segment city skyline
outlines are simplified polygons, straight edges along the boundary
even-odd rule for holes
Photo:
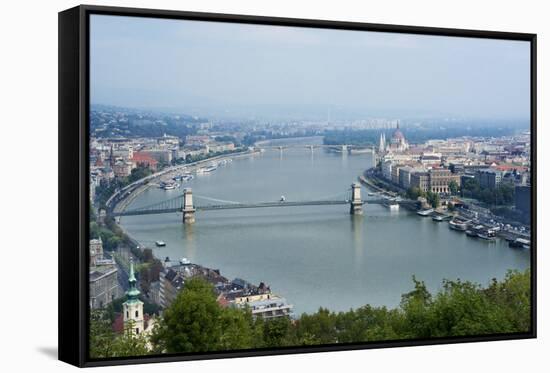
[[[463,117],[501,119],[529,119],[529,65],[530,51],[528,42],[354,31],[313,29],[289,27],[105,16],[93,15],[91,21],[90,45],[91,59],[91,103],[151,109],[165,109],[212,116],[286,116],[326,118],[329,111],[334,119],[371,115]]]

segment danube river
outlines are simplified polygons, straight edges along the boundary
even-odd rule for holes
[[[283,296],[293,305],[295,313],[314,312],[321,306],[337,311],[346,310],[368,304],[394,307],[399,304],[402,294],[412,289],[412,275],[425,282],[432,291],[439,290],[443,279],[471,280],[486,286],[491,278],[502,278],[508,269],[527,269],[530,262],[530,252],[511,249],[504,240],[489,243],[449,229],[446,222],[438,223],[405,210],[391,211],[381,205],[366,205],[363,216],[350,216],[348,205],[233,210],[197,212],[195,225],[183,227],[181,214],[152,215],[123,217],[120,223],[131,235],[143,244],[154,248],[155,255],[161,259],[168,256],[174,261],[184,256],[195,263],[218,269],[228,278],[240,277],[256,284],[262,281],[270,285],[274,292]],[[342,195],[365,169],[374,165],[371,154],[353,155],[304,149],[268,150],[263,154],[237,160],[209,174],[197,176],[183,186],[192,188],[193,194],[225,201],[246,202],[277,201],[284,195],[286,200],[343,199]],[[168,191],[152,187],[139,195],[128,208],[133,208],[161,201],[182,194],[182,188]],[[165,240],[167,247],[155,248],[155,240]]]

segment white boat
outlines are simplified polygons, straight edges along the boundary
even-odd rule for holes
[[[190,260],[184,257],[183,256],[180,260],[180,264],[184,265],[188,265],[191,264]]]
[[[461,231],[466,231],[468,227],[469,220],[465,220],[458,217],[455,217],[449,221],[449,228],[454,230]]]
[[[201,173],[209,173],[215,171],[217,169],[217,165],[213,164],[210,165],[205,167],[204,167],[196,171],[201,171]]]
[[[417,213],[419,216],[426,217],[430,216],[435,210],[432,208],[433,209],[428,209],[417,211]]]
[[[393,201],[392,201],[388,203],[387,207],[388,207],[390,211],[398,211],[400,206],[399,205],[397,202]]]
[[[509,245],[509,246],[513,248],[530,249],[531,244],[530,240],[529,240],[522,238],[516,238],[515,240],[510,242]]]
[[[485,240],[490,241],[494,241],[496,240],[496,236],[495,232],[491,230],[487,230],[483,229],[484,230],[478,231],[477,236],[478,237]]]
[[[165,182],[161,183],[161,188],[165,190],[172,190],[178,188],[179,184],[174,182]]]
[[[162,247],[166,246],[166,243],[163,241],[159,240],[155,242],[156,246],[158,247]]]
[[[436,213],[432,215],[432,220],[436,222],[442,222],[451,218],[451,216],[437,213]]]

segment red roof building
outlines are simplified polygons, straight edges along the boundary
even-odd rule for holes
[[[157,169],[158,161],[151,157],[151,155],[145,152],[134,152],[133,154],[132,161],[136,166],[136,167],[141,165],[149,168],[154,171],[158,170]]]

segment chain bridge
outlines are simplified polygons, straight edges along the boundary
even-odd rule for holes
[[[193,195],[191,188],[185,189],[183,194],[167,200],[136,208],[110,212],[113,217],[161,214],[172,213],[183,213],[183,223],[194,223],[195,219],[195,213],[198,211],[211,211],[235,209],[266,208],[278,208],[302,206],[345,205],[349,205],[350,214],[355,215],[361,215],[363,211],[363,205],[367,203],[387,203],[387,199],[373,199],[361,200],[361,186],[357,183],[353,183],[349,189],[342,193],[312,200],[296,200],[298,201],[287,200],[283,197],[277,201],[254,202],[246,203],[241,202],[224,200],[200,195]]]

